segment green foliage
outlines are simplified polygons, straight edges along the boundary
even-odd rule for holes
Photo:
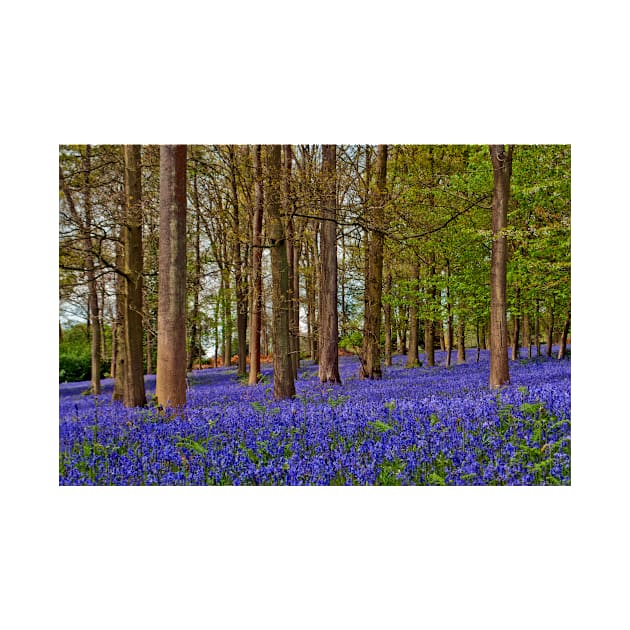
[[[69,329],[64,331],[64,336],[63,340],[59,345],[59,382],[73,382],[90,380],[91,376],[91,352],[90,341],[87,335],[86,324],[78,324]],[[108,374],[110,366],[107,361],[101,361],[100,377],[105,378]]]
[[[375,486],[376,485],[402,485],[399,476],[405,467],[407,463],[398,458],[397,458],[393,460],[385,460],[380,466]]]
[[[342,337],[339,341],[338,347],[348,352],[352,352],[362,346],[363,339],[362,334],[358,331],[354,331]]]

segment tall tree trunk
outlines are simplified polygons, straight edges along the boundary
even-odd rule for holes
[[[372,218],[373,222],[370,236],[368,273],[366,278],[364,326],[360,378],[380,379],[382,375],[380,356],[380,335],[382,315],[382,292],[383,254],[385,219],[384,207],[387,200],[387,145],[378,145],[376,162],[377,192],[375,196]]]
[[[477,348],[476,361],[478,364],[480,357],[481,346],[480,339],[480,325],[478,321],[477,320],[476,327],[476,342]]]
[[[185,325],[186,259],[186,145],[161,145],[160,150],[160,218],[158,312],[158,347],[156,393],[159,404],[166,408],[180,408],[186,403],[186,329]]]
[[[268,178],[268,193],[265,200],[269,219],[269,228],[268,232],[271,248],[272,288],[272,311],[274,386],[274,400],[280,400],[295,396],[295,386],[289,350],[289,286],[286,235],[280,214],[281,208],[281,145],[267,145],[266,151]]]
[[[425,323],[425,347],[427,366],[431,367],[435,367],[435,329],[432,312],[436,305],[437,299],[437,289],[435,283],[435,260],[432,254],[429,259],[428,281],[429,285],[429,318]]]
[[[192,193],[192,197],[195,213],[194,271],[193,280],[193,303],[191,317],[191,329],[187,365],[187,370],[192,370],[194,367],[195,356],[200,354],[199,345],[199,298],[201,278],[200,228],[201,209],[199,200],[198,187],[197,167],[195,166],[193,172]],[[193,157],[193,149],[191,146],[191,157]]]
[[[147,328],[146,333],[146,373],[152,376],[153,372],[153,352],[152,335],[151,331]]]
[[[263,179],[261,153],[261,145],[254,145],[255,197],[252,220],[252,244],[251,255],[252,261],[251,276],[252,300],[250,324],[249,344],[250,366],[248,384],[255,385],[258,381],[258,376],[260,372],[262,299],[262,254],[261,243],[263,212]]]
[[[112,399],[123,402],[127,376],[126,361],[126,336],[124,328],[125,324],[126,300],[126,278],[121,274],[117,274],[115,282],[116,292],[116,299],[114,329],[113,333],[115,348],[115,356],[112,360],[114,367],[113,373],[115,378]],[[118,269],[123,269],[124,265],[124,253],[122,244],[121,242],[116,244],[116,265]],[[123,228],[121,225],[120,230],[120,241],[122,241]]]
[[[490,152],[493,168],[494,187],[492,201],[492,231],[493,235],[490,282],[491,288],[490,369],[489,384],[491,388],[497,388],[510,382],[507,352],[506,278],[506,265],[507,241],[504,231],[507,225],[507,211],[509,196],[513,146],[509,145],[506,153],[504,145],[490,145]]]
[[[553,336],[554,324],[554,306],[552,305],[549,316],[549,321],[547,329],[547,333],[546,356],[548,357],[552,357]]]
[[[452,309],[450,297],[450,289],[449,285],[450,281],[450,265],[447,260],[446,293],[447,326],[446,331],[445,343],[446,349],[446,367],[451,367],[451,361],[453,342],[453,322]]]
[[[297,378],[299,358],[299,321],[296,317],[295,302],[296,298],[294,274],[298,272],[294,265],[295,233],[292,212],[292,203],[291,184],[293,155],[291,145],[283,145],[282,190],[282,207],[284,219],[287,229],[287,240],[288,278],[289,288],[288,293],[289,349],[293,379]]]
[[[219,367],[219,349],[220,331],[221,305],[221,297],[219,292],[216,297],[215,305],[214,320],[214,367],[217,368]]]
[[[418,306],[418,290],[419,266],[414,264],[412,270],[412,275],[413,283],[411,286],[413,294],[410,301],[409,310],[409,345],[405,367],[411,368],[419,366],[418,347],[419,343],[418,336],[419,329]]]
[[[94,260],[94,256],[92,252],[92,238],[91,234],[92,224],[91,210],[92,206],[90,177],[91,167],[91,145],[87,144],[83,161],[84,178],[83,201],[85,216],[85,228],[83,236],[85,255],[85,265],[89,295],[88,299],[91,328],[91,394],[100,394],[101,389],[100,378],[101,350],[100,329],[100,314]]]
[[[387,300],[384,305],[384,317],[385,339],[384,360],[386,368],[392,366],[392,308],[390,300]],[[385,283],[385,287],[386,295],[389,296],[392,286],[392,274],[388,272]]]
[[[534,323],[534,335],[536,338],[536,356],[539,357],[540,355],[540,300],[536,300],[536,320]]]
[[[293,281],[292,304],[293,315],[294,337],[295,367],[296,369],[296,377],[300,364],[300,286],[299,263],[301,246],[298,240],[295,240],[293,248],[293,262],[292,266],[293,270]]]
[[[518,286],[515,290],[516,313],[514,319],[514,329],[512,343],[512,360],[515,361],[519,359],[520,355],[520,335],[521,327],[520,304],[520,289]]]
[[[320,382],[341,383],[338,364],[338,320],[337,297],[337,253],[336,224],[336,145],[322,145],[323,163],[322,172],[324,193],[323,191],[321,214],[321,243],[320,252],[321,270],[319,276],[319,335],[320,343],[319,378]]]
[[[523,316],[523,344],[528,350],[528,358],[531,360],[532,356],[531,333],[528,313],[524,311]]]
[[[222,316],[223,347],[223,366],[228,368],[231,364],[232,354],[232,335],[233,329],[231,287],[229,269],[224,267],[221,273]]]
[[[558,359],[561,360],[565,357],[566,353],[567,340],[570,327],[570,308],[569,310],[564,324],[559,346]]]
[[[310,357],[313,362],[318,363],[319,359],[319,338],[317,316],[317,307],[316,298],[318,282],[317,263],[317,245],[316,236],[306,249],[308,265],[308,271],[305,277],[305,285],[307,300],[307,311],[309,338]]]
[[[466,363],[465,338],[465,322],[461,315],[460,315],[458,319],[457,332],[457,337],[458,341],[457,348],[457,364],[462,364]]]
[[[407,354],[407,330],[408,318],[404,306],[400,305],[397,309],[397,313],[398,315],[396,324],[397,328],[398,354],[405,355]]]
[[[247,372],[247,321],[248,317],[247,308],[248,303],[247,294],[247,276],[242,253],[241,241],[242,237],[240,223],[237,178],[236,147],[230,144],[228,148],[230,161],[230,177],[233,211],[233,227],[235,236],[233,250],[233,260],[235,280],[235,292],[237,312],[238,376],[244,376]]]
[[[145,406],[146,402],[143,359],[143,276],[142,222],[141,149],[140,145],[124,145],[126,215],[123,230],[125,285],[126,295],[124,317],[126,364],[126,375],[123,399],[123,404],[127,407]]]

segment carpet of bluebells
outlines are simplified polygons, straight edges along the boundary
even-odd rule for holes
[[[358,377],[359,362],[353,357],[340,357],[341,386],[319,384],[316,365],[306,365],[300,369],[295,400],[273,401],[271,366],[262,366],[263,381],[253,388],[239,381],[234,368],[209,369],[190,373],[186,406],[180,414],[165,413],[154,404],[130,410],[111,400],[113,381],[103,381],[103,393],[97,397],[85,393],[90,383],[60,384],[59,485],[570,485],[570,358],[561,361],[543,356],[529,359],[524,348],[519,361],[510,361],[511,384],[499,390],[488,389],[489,353],[483,350],[477,363],[475,350],[468,352],[468,362],[463,365],[404,368],[404,356],[397,356],[380,381],[361,381]],[[155,392],[155,377],[146,376],[147,398]],[[436,359],[444,363],[444,353],[436,352]]]

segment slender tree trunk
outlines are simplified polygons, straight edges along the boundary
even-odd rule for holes
[[[521,326],[520,305],[520,288],[517,287],[515,291],[516,311],[514,319],[514,330],[512,342],[512,360],[515,361],[519,359],[520,355],[520,330]]]
[[[392,366],[392,307],[390,302],[388,299],[384,305],[384,317],[385,339],[385,354],[384,359],[386,368]],[[386,295],[389,296],[392,286],[392,276],[389,272],[386,277],[385,286]]]
[[[378,145],[376,167],[377,187],[373,215],[373,225],[370,237],[368,274],[366,279],[364,329],[360,378],[378,379],[382,378],[382,371],[380,357],[380,335],[382,316],[382,292],[383,254],[385,219],[384,209],[387,198],[387,145]]]
[[[293,284],[292,305],[293,315],[295,360],[296,374],[300,366],[300,277],[299,273],[300,243],[296,240],[293,247],[293,262],[292,266],[293,270]]]
[[[156,391],[158,403],[166,408],[180,408],[186,403],[186,330],[185,326],[186,260],[186,145],[161,145],[160,150],[160,232],[158,310],[158,349]]]
[[[221,299],[220,292],[216,297],[215,305],[214,322],[215,323],[214,330],[214,367],[217,368],[219,367],[218,359],[219,361],[219,347],[220,331],[219,333],[220,325]]]
[[[140,145],[124,145],[126,216],[123,232],[125,279],[125,289],[126,293],[124,317],[126,364],[126,377],[122,403],[127,407],[145,406],[146,402],[143,359],[143,285],[142,274],[143,268],[142,223],[141,150]]]
[[[105,283],[101,281],[100,288],[100,311],[101,315],[100,320],[100,328],[101,350],[101,361],[103,362],[107,359],[108,355],[107,348],[107,340],[105,332]]]
[[[536,300],[536,320],[534,323],[534,334],[536,338],[536,356],[539,357],[540,355],[540,300]]]
[[[447,324],[445,341],[446,351],[446,367],[451,367],[451,361],[453,341],[453,326],[452,309],[450,297],[449,278],[450,280],[450,266],[447,260],[447,273],[446,296]]]
[[[397,322],[398,349],[398,353],[402,355],[407,355],[407,330],[408,318],[406,315],[405,309],[402,305],[397,308],[398,313]]]
[[[429,318],[425,323],[425,347],[427,366],[431,367],[435,367],[435,328],[432,313],[436,306],[437,298],[437,288],[435,284],[435,259],[432,254],[429,259],[428,279],[429,289]]]
[[[146,373],[150,375],[153,374],[153,352],[152,335],[151,331],[147,329],[146,332]]]
[[[553,338],[554,322],[554,318],[553,305],[550,312],[548,328],[547,329],[547,337],[546,356],[551,358],[552,354]]]
[[[476,327],[476,343],[477,347],[476,362],[479,363],[481,347],[480,338],[480,325],[478,321],[477,320]]]
[[[434,333],[434,326],[433,321],[427,320],[425,323],[425,349],[427,366],[431,367],[435,367],[435,353],[434,346],[435,342]]]
[[[319,337],[320,341],[319,374],[320,382],[341,383],[338,364],[338,321],[337,298],[337,250],[336,227],[336,145],[323,145],[323,182],[324,192],[321,213],[321,246],[320,250],[321,270],[319,276]]]
[[[287,228],[287,239],[288,281],[289,286],[288,293],[289,346],[292,374],[293,379],[297,378],[299,355],[299,320],[296,319],[295,302],[296,297],[294,292],[295,286],[294,275],[297,271],[294,266],[294,252],[295,242],[294,223],[292,215],[291,194],[291,183],[293,155],[291,145],[283,145],[284,161],[282,171],[282,209]]]
[[[466,363],[465,338],[465,323],[464,319],[460,316],[458,320],[457,331],[457,337],[458,341],[457,348],[457,364],[461,364]]]
[[[559,346],[558,359],[563,360],[566,354],[566,350],[568,335],[570,327],[570,310],[569,310],[564,324]]]
[[[508,146],[507,154],[503,145],[490,145],[490,152],[493,168],[494,187],[492,201],[492,231],[493,235],[490,282],[491,289],[490,368],[489,384],[491,388],[497,388],[510,382],[507,352],[506,278],[506,265],[507,241],[504,231],[507,225],[507,211],[510,188],[512,153],[513,146]]]
[[[199,199],[198,188],[197,167],[195,166],[193,172],[192,195],[195,213],[195,240],[194,244],[195,262],[193,280],[193,303],[191,317],[191,328],[187,367],[188,371],[194,368],[195,355],[200,353],[198,352],[199,340],[199,298],[201,278],[200,228],[201,209]],[[191,146],[191,158],[193,149]]]
[[[528,351],[528,358],[531,359],[532,357],[532,353],[531,334],[529,317],[526,311],[523,314],[523,345],[527,347]]]
[[[269,220],[269,228],[268,232],[271,248],[272,286],[272,311],[274,386],[274,400],[281,400],[295,396],[295,385],[289,349],[289,286],[286,235],[281,219],[281,145],[267,145],[266,150],[267,166],[269,186],[265,201]]]
[[[318,329],[317,318],[316,289],[318,283],[317,268],[317,251],[316,240],[307,249],[308,273],[305,278],[307,302],[307,312],[309,335],[310,358],[313,362],[318,363],[319,359]]]
[[[231,366],[232,352],[232,335],[233,329],[231,287],[229,270],[225,267],[222,271],[221,287],[222,301],[222,319],[223,323],[222,327],[223,335],[223,364],[225,368]]]
[[[89,295],[88,299],[91,330],[91,394],[100,394],[101,389],[100,378],[101,351],[100,330],[100,314],[93,253],[92,252],[92,238],[91,233],[92,225],[91,210],[92,206],[90,177],[91,165],[91,145],[86,145],[83,161],[84,178],[83,201],[85,216],[85,228],[83,236],[83,241],[85,253],[85,266]]]
[[[126,278],[121,274],[117,274],[115,282],[116,290],[116,305],[113,337],[115,337],[115,356],[112,360],[115,366],[113,371],[115,378],[112,399],[123,402],[127,376],[126,361],[126,336],[124,328],[125,324],[126,300]],[[121,270],[124,266],[124,254],[121,242],[116,244],[116,267]],[[120,232],[120,241],[122,241],[123,229],[121,225]]]
[[[418,347],[419,343],[418,336],[419,329],[418,306],[418,290],[419,266],[415,263],[412,270],[412,276],[413,280],[412,289],[413,294],[410,301],[409,310],[409,345],[405,367],[411,368],[419,366]]]
[[[261,145],[255,145],[254,150],[255,194],[252,222],[252,267],[251,271],[252,279],[252,302],[250,324],[250,367],[248,385],[255,385],[258,381],[258,376],[260,372],[262,297],[262,254],[261,243],[263,212],[263,180],[261,154]]]
[[[244,376],[247,372],[247,321],[248,317],[247,308],[248,303],[247,294],[247,275],[242,254],[241,239],[237,178],[236,148],[233,144],[228,147],[230,160],[230,177],[233,211],[233,222],[234,236],[233,257],[237,319],[238,367],[237,372],[239,376]]]

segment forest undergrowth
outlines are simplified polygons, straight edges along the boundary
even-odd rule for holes
[[[546,356],[527,358],[527,350],[522,348],[520,360],[510,362],[511,384],[494,391],[488,387],[489,351],[481,351],[478,363],[475,350],[470,351],[467,363],[444,368],[444,353],[436,352],[437,367],[404,368],[405,356],[396,356],[379,381],[358,379],[359,362],[353,357],[339,357],[342,385],[319,384],[316,365],[302,365],[296,384],[296,398],[274,402],[271,366],[263,365],[261,382],[252,388],[238,380],[235,367],[217,368],[190,372],[186,406],[178,413],[163,411],[153,403],[143,408],[128,408],[111,400],[113,381],[105,379],[101,396],[88,395],[89,382],[60,384],[59,485],[570,485],[570,358],[560,361]],[[155,376],[145,376],[148,397],[155,392]]]

